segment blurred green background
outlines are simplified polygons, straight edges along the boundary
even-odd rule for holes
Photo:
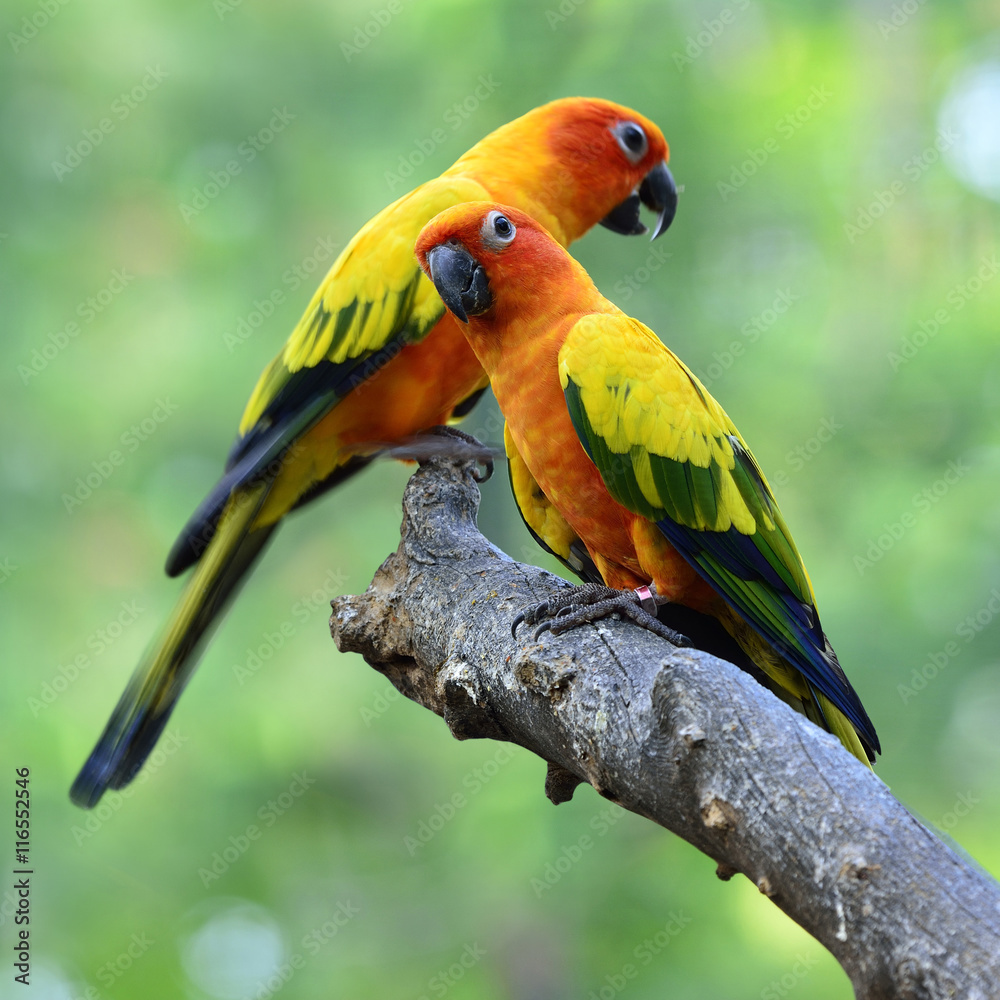
[[[743,879],[720,883],[709,860],[643,819],[615,813],[588,787],[556,810],[542,797],[543,763],[490,742],[455,743],[440,720],[401,698],[357,657],[337,654],[326,630],[330,596],[363,590],[396,541],[406,467],[383,463],[287,524],[218,633],[154,757],[126,799],[110,796],[90,815],[71,807],[66,791],[132,670],[180,590],[160,569],[175,534],[215,479],[252,385],[303,309],[319,277],[360,224],[412,185],[436,175],[488,131],[548,99],[579,93],[629,103],[662,126],[683,195],[675,226],[654,245],[596,229],[574,248],[604,292],[655,329],[726,405],[770,478],[813,578],[826,628],[883,738],[878,772],[904,803],[945,830],[990,872],[1000,873],[1000,627],[999,273],[1000,49],[997,8],[990,3],[550,0],[546,3],[206,0],[20,0],[5,6],[0,81],[0,276],[3,311],[0,619],[4,638],[2,756],[11,802],[14,765],[32,768],[33,972],[35,997],[573,997],[695,998],[850,997],[849,983],[832,959]],[[513,510],[502,473],[486,489],[481,524],[514,557],[541,560]],[[497,444],[501,425],[485,402],[465,427]],[[0,938],[8,969],[13,928],[5,905]],[[540,891],[549,865],[567,870]],[[21,995],[5,974],[0,996]]]

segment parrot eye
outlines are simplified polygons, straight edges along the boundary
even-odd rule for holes
[[[648,142],[644,130],[637,124],[633,122],[623,122],[615,126],[612,130],[620,146],[628,159],[633,163],[639,162],[645,154],[648,148]]]
[[[482,235],[487,244],[499,249],[511,243],[516,234],[516,228],[505,215],[498,211],[491,211],[484,221],[482,228]]]

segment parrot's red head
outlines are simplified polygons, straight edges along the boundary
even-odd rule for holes
[[[525,306],[536,319],[550,310],[558,310],[566,293],[571,293],[580,309],[586,311],[591,296],[595,303],[601,298],[586,272],[542,226],[524,212],[492,202],[474,202],[457,205],[442,212],[423,228],[414,246],[419,264],[433,283],[444,304],[461,323],[468,323],[471,317],[479,317],[490,326],[501,324]]]
[[[654,123],[631,109],[605,100],[590,98],[566,98],[538,107],[487,136],[445,173],[470,173],[480,179],[498,201],[528,209],[564,246],[599,222],[618,233],[636,234],[648,231],[639,218],[640,202],[659,214],[652,236],[656,239],[670,224],[677,208],[677,189],[666,163],[670,153],[662,132]]]

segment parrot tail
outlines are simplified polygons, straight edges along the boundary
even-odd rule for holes
[[[107,789],[120,789],[129,783],[136,775],[161,734],[178,699],[197,664],[201,642],[218,619],[268,541],[276,525],[250,530],[268,492],[269,484],[263,482],[228,505],[211,540],[188,581],[164,631],[143,657],[96,745],[73,784],[70,795],[73,802],[83,808],[93,808]]]
[[[867,741],[863,741],[855,728],[843,713],[824,695],[813,688],[812,693],[815,699],[814,707],[818,708],[820,718],[812,720],[836,736],[853,755],[870,768],[875,758],[873,748],[868,745]],[[807,707],[806,714],[811,718],[811,714]]]

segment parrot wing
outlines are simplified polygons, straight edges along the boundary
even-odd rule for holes
[[[422,273],[414,254],[414,243],[423,226],[445,208],[467,201],[488,199],[488,192],[478,183],[463,176],[433,179],[387,207],[361,229],[337,258],[282,350],[264,370],[244,411],[237,438],[228,456],[224,475],[195,511],[168,556],[167,573],[176,576],[200,557],[229,498],[238,487],[271,478],[284,453],[344,396],[370,378],[408,344],[420,341],[446,312],[430,280]]]
[[[570,329],[559,355],[559,373],[571,419],[585,450],[596,465],[611,495],[626,508],[656,523],[672,546],[728,603],[758,633],[802,674],[808,683],[842,712],[869,746],[879,749],[874,727],[838,663],[821,628],[808,575],[771,492],[757,464],[729,417],[685,365],[644,325],[619,313],[585,315]]]

